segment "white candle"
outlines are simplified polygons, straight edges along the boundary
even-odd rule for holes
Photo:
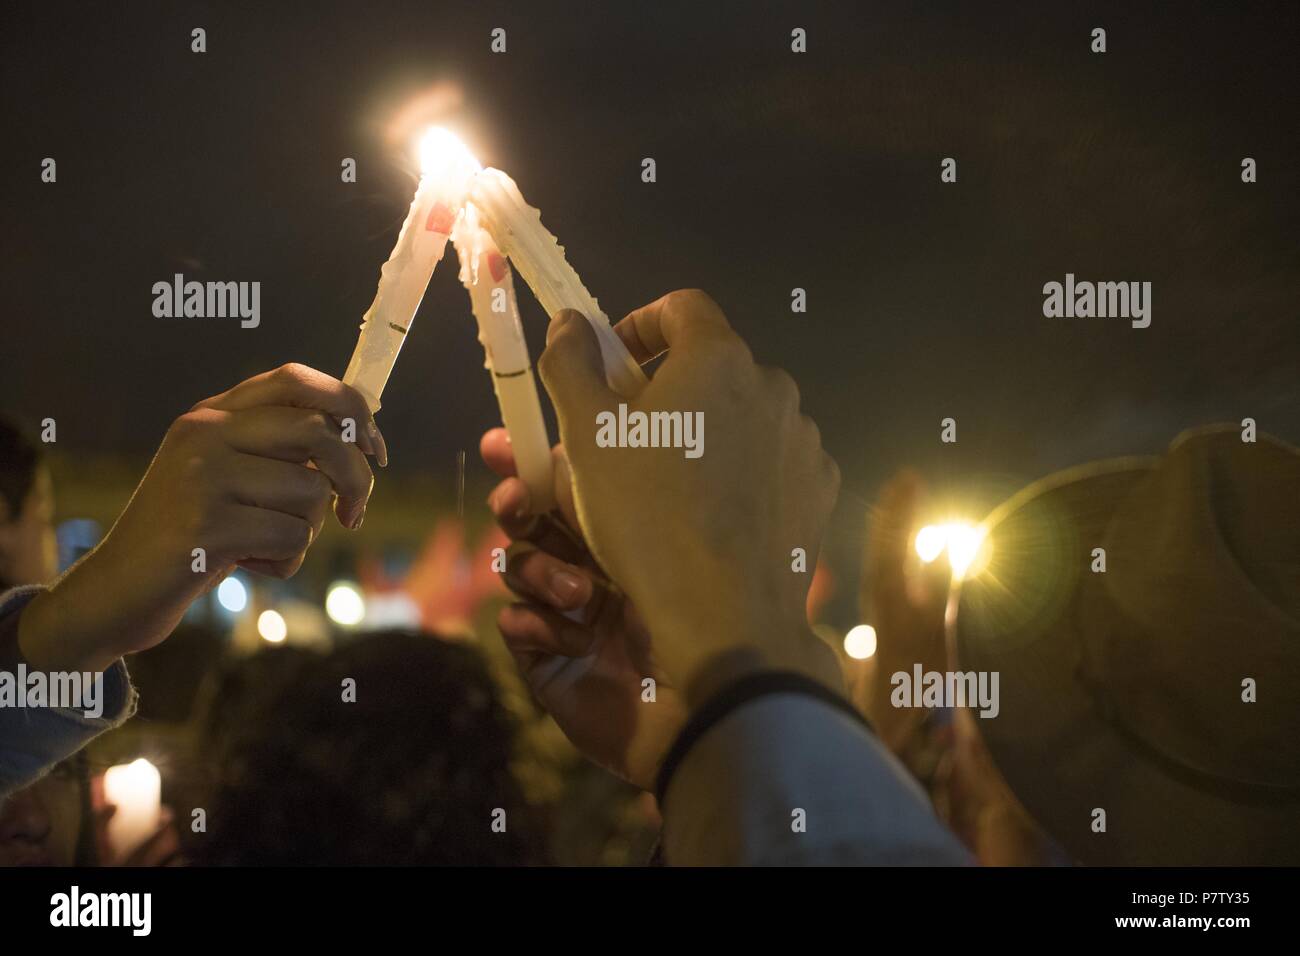
[[[500,170],[486,169],[475,177],[470,196],[497,245],[513,263],[550,317],[564,309],[574,309],[586,317],[598,337],[608,385],[623,396],[631,397],[647,384],[647,378],[611,327],[608,318],[567,261],[558,241],[541,223],[539,210],[527,205],[514,181]]]
[[[420,146],[422,177],[390,258],[383,265],[376,297],[364,316],[358,343],[342,380],[362,393],[372,413],[381,407],[381,395],[419,306],[432,273],[443,256],[452,227],[465,200],[467,189],[480,165],[454,134],[435,128],[425,135]]]
[[[460,263],[460,280],[468,291],[479,332],[504,425],[510,437],[518,474],[529,489],[531,510],[535,514],[545,513],[554,505],[551,451],[519,315],[512,274],[509,264],[480,222],[476,206],[468,202],[453,229],[452,237]]]
[[[557,238],[542,226],[539,209],[528,206],[514,181],[501,170],[485,169],[475,177],[469,196],[496,244],[514,264],[550,317],[564,309],[575,309],[589,321],[598,338],[608,387],[627,398],[637,394],[649,380],[610,326],[608,319],[566,258]],[[530,682],[537,691],[549,684],[568,689],[593,668],[598,655],[591,654],[577,658],[556,657],[536,664],[530,672]],[[579,609],[564,613],[571,619],[581,622],[583,611]]]
[[[161,817],[161,783],[159,770],[143,756],[129,764],[110,767],[104,775],[104,795],[106,803],[116,806],[114,814],[109,818],[107,836],[115,861],[120,861],[157,831]]]

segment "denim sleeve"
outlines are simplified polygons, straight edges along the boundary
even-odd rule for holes
[[[17,686],[20,668],[27,668],[18,645],[18,625],[23,609],[42,589],[38,587],[16,588],[0,595],[0,680],[9,686],[0,698],[0,797],[27,786],[65,758],[77,752],[96,736],[125,722],[136,711],[137,699],[124,663],[120,658],[107,670],[97,676],[102,712],[99,717],[87,717],[81,709],[44,706],[38,707],[18,707],[13,695],[24,693],[24,688]]]
[[[936,817],[922,789],[867,728],[820,700],[796,693],[774,693],[746,703],[711,727],[692,747],[676,770],[664,798],[664,856],[670,865],[965,865],[974,863],[969,853]]]

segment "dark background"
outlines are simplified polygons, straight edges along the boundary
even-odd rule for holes
[[[0,408],[34,421],[54,416],[65,453],[148,455],[176,414],[248,375],[293,359],[341,375],[414,188],[407,140],[388,135],[402,108],[422,98],[468,138],[483,162],[510,171],[612,318],[677,287],[711,291],[762,361],[789,369],[845,476],[837,538],[857,545],[864,505],[897,466],[914,464],[947,496],[981,507],[1034,476],[1091,458],[1159,450],[1185,425],[1253,416],[1265,432],[1300,438],[1298,401],[1296,4],[1140,3],[918,4],[422,3],[205,4],[201,3],[5,4],[1,45],[4,335],[0,345]],[[379,414],[395,468],[454,478],[456,450],[469,448],[474,480],[488,480],[473,450],[497,415],[465,296],[447,262],[436,272]],[[1122,319],[1044,319],[1041,287],[1070,271],[1080,279],[1152,281],[1153,324],[1139,331]],[[155,319],[151,286],[178,272],[193,280],[262,281],[262,327],[244,331],[235,319]],[[538,352],[546,319],[524,291],[525,327]],[[958,419],[958,444],[939,444],[942,417]],[[808,314],[790,314],[790,290],[808,289]],[[940,183],[940,160],[958,159],[958,184]],[[808,53],[790,52],[790,29],[808,29]],[[58,159],[58,184],[39,181],[43,157]],[[341,158],[357,158],[359,182],[340,182]],[[1089,52],[1094,26],[1108,29],[1108,53]],[[1240,182],[1242,157],[1257,159],[1259,183]],[[640,182],[640,159],[657,159],[658,183]],[[489,32],[507,29],[508,53],[490,53]],[[191,28],[206,28],[208,52],[190,53]]]

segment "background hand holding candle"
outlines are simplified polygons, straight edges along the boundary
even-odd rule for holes
[[[517,477],[513,449],[502,428],[486,432],[480,446],[484,462],[503,479],[489,496],[489,505],[502,529],[517,543],[511,549],[504,581],[522,600],[501,609],[496,619],[506,645],[534,696],[575,746],[592,761],[641,788],[651,790],[659,764],[686,719],[685,702],[654,659],[649,633],[631,601],[609,582],[582,543],[574,508],[569,472],[560,445],[555,448],[554,497],[567,534],[548,522],[538,523],[530,489]],[[644,678],[656,679],[655,703],[642,702]]]

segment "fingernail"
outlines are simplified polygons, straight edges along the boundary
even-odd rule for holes
[[[358,502],[350,509],[346,522],[346,526],[351,530],[357,530],[361,526],[365,513],[367,505],[366,501],[363,500]]]
[[[377,461],[381,467],[386,467],[388,463],[388,455],[385,441],[375,422],[372,417],[367,423],[367,433],[375,449]]]
[[[550,589],[553,596],[561,605],[567,606],[571,604],[577,596],[582,586],[582,580],[574,574],[565,570],[556,570],[550,577]]]

